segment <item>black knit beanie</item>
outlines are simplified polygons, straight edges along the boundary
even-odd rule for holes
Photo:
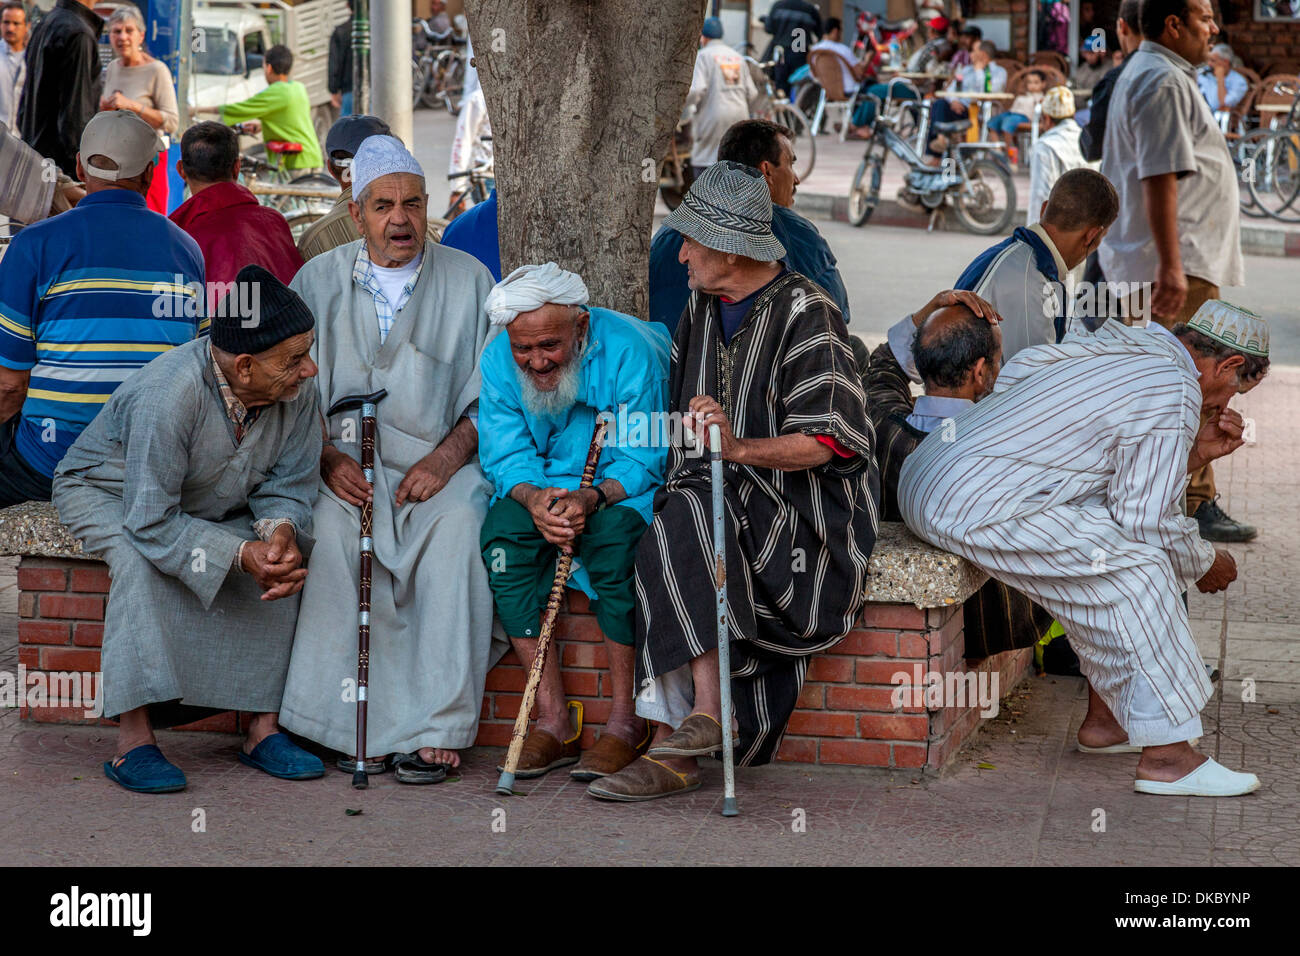
[[[311,330],[314,326],[314,317],[302,298],[261,265],[251,264],[241,268],[231,291],[218,303],[210,325],[210,340],[215,347],[230,354],[257,354],[272,348],[284,340]]]

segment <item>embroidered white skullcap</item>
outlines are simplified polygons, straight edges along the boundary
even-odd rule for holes
[[[589,294],[584,282],[577,274],[561,269],[554,261],[539,265],[527,265],[519,267],[493,287],[486,298],[484,306],[492,325],[503,326],[510,324],[520,313],[533,311],[549,303],[564,305],[586,305]]]
[[[385,135],[373,135],[363,140],[352,161],[352,185],[354,197],[359,197],[373,181],[383,176],[396,173],[409,173],[424,178],[423,170],[417,160],[396,137]]]
[[[1056,86],[1047,91],[1041,104],[1042,112],[1046,115],[1055,119],[1062,119],[1071,117],[1076,113],[1073,92],[1065,86]]]
[[[1239,351],[1256,356],[1267,357],[1269,349],[1269,333],[1266,320],[1249,310],[1218,299],[1204,302],[1188,322],[1187,326],[1219,342]]]

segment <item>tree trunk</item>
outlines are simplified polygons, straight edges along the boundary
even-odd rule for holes
[[[492,124],[503,275],[523,264],[552,261],[583,276],[593,303],[645,318],[648,314],[648,257],[659,168],[688,92],[703,16],[703,4],[692,0],[467,0],[466,7],[476,62]]]

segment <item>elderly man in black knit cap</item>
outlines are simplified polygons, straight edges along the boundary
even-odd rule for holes
[[[104,634],[101,698],[106,716],[120,719],[117,756],[103,766],[108,777],[131,791],[160,794],[185,788],[185,775],[158,750],[152,727],[184,723],[214,712],[237,710],[253,714],[240,762],[287,780],[322,776],[323,764],[279,732],[277,722],[303,583],[322,441],[315,365],[309,354],[314,338],[314,318],[302,300],[261,266],[246,266],[212,320],[210,334],[162,354],[127,380],[75,442],[57,469],[52,496],[61,518],[90,554],[99,554],[110,566],[112,577]]]

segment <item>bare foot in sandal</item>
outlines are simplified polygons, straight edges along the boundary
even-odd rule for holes
[[[449,749],[433,748],[420,748],[417,752],[420,759],[427,763],[435,763],[444,765],[450,769],[457,769],[460,764],[460,756],[458,751]]]

